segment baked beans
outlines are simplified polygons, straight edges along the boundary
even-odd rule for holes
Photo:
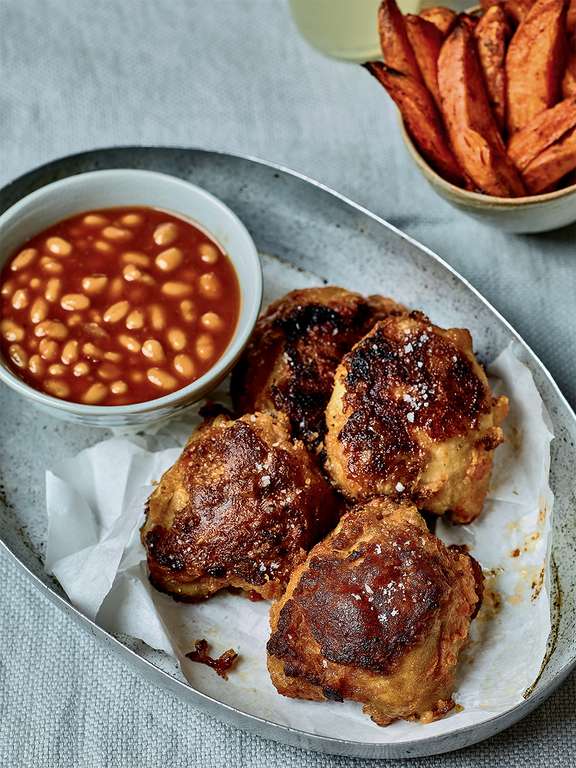
[[[224,352],[234,332],[239,314],[240,297],[236,273],[224,252],[193,224],[162,211],[142,207],[89,211],[56,224],[23,244],[6,264],[0,276],[0,351],[13,372],[34,388],[63,399],[90,405],[119,405],[148,401],[179,389],[203,375]]]

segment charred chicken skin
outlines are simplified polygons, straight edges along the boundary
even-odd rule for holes
[[[335,371],[343,356],[359,339],[363,337],[377,320],[404,310],[395,301],[379,296],[365,297],[342,288],[327,286],[292,291],[272,304],[258,321],[247,348],[232,374],[231,393],[236,413],[275,410],[283,412],[288,416],[294,434],[300,438],[313,450],[319,447],[325,432],[325,409],[332,391]]]
[[[420,509],[440,515],[448,512],[455,523],[468,523],[480,514],[488,487],[494,450],[504,437],[500,425],[508,411],[507,398],[493,399],[486,375],[474,356],[471,337],[467,330],[438,328],[423,313],[413,312],[383,319],[344,357],[335,375],[335,386],[327,408],[326,467],[336,486],[351,500],[364,500],[378,495],[409,499]]]
[[[239,588],[253,596],[268,599],[280,596],[294,567],[304,560],[309,549],[336,524],[338,513],[338,502],[330,486],[322,476],[302,443],[290,438],[286,416],[257,413],[235,420],[222,415],[208,421],[193,434],[177,462],[165,474],[149,499],[146,520],[140,535],[146,549],[151,582],[159,589],[184,600],[201,600],[226,587]]]
[[[456,546],[448,548],[427,530],[424,520],[412,505],[379,498],[350,509],[330,535],[312,549],[306,561],[297,567],[282,598],[271,609],[271,636],[267,646],[269,674],[279,693],[289,697],[321,701],[349,699],[363,703],[364,712],[380,725],[386,725],[397,719],[437,720],[454,706],[452,698],[454,672],[460,650],[467,640],[470,623],[479,608],[482,594],[482,572],[474,559]]]

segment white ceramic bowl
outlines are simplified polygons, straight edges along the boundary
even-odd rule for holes
[[[166,419],[204,396],[224,378],[240,355],[252,331],[260,309],[262,297],[262,274],[260,262],[254,242],[243,224],[231,210],[211,194],[185,181],[168,175],[147,171],[117,169],[80,174],[50,184],[26,196],[0,216],[0,267],[24,242],[56,222],[87,210],[127,206],[146,206],[165,210],[191,221],[221,245],[229,257],[237,273],[241,297],[240,314],[235,332],[227,348],[210,370],[197,380],[177,391],[151,401],[121,406],[89,406],[58,399],[34,389],[17,377],[0,356],[0,380],[22,395],[30,403],[55,417],[89,426],[104,427],[135,427]]]
[[[515,198],[497,197],[465,190],[458,187],[445,180],[427,163],[418,150],[401,121],[403,138],[409,153],[422,174],[437,193],[454,207],[479,221],[502,231],[512,233],[535,233],[548,231],[568,225],[576,221],[576,184],[549,193]]]

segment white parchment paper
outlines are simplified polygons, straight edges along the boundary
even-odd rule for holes
[[[483,721],[518,704],[537,677],[545,656],[550,627],[549,556],[552,497],[548,482],[549,468],[550,422],[531,375],[509,347],[489,367],[495,392],[510,397],[511,411],[504,427],[508,441],[497,449],[491,486],[482,516],[469,526],[454,526],[439,520],[437,534],[447,543],[465,543],[486,571],[486,597],[458,669],[455,698],[460,707],[446,718],[428,725],[400,722],[381,729],[362,714],[360,704],[318,703],[290,700],[276,694],[266,671],[265,645],[269,635],[267,602],[252,603],[243,597],[221,593],[203,604],[189,605],[176,602],[149,587],[144,551],[139,539],[145,500],[164,471],[175,461],[190,432],[199,421],[195,410],[147,435],[122,435],[103,441],[46,472],[48,525],[46,568],[56,576],[75,606],[110,632],[132,636],[177,659],[184,677],[197,689],[243,711],[302,730],[327,736],[372,742],[400,742],[442,734]],[[241,660],[225,682],[205,666],[189,662],[184,656],[199,638],[207,638],[215,656],[231,646],[239,652]],[[268,300],[295,286],[315,284],[317,280],[271,260],[265,259],[265,282]]]

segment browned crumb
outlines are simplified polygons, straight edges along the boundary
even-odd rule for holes
[[[215,659],[209,655],[209,645],[206,639],[200,639],[195,644],[195,650],[185,654],[188,659],[192,661],[204,664],[213,669],[218,675],[224,679],[228,679],[228,671],[233,668],[238,658],[238,653],[232,649],[229,649]]]

